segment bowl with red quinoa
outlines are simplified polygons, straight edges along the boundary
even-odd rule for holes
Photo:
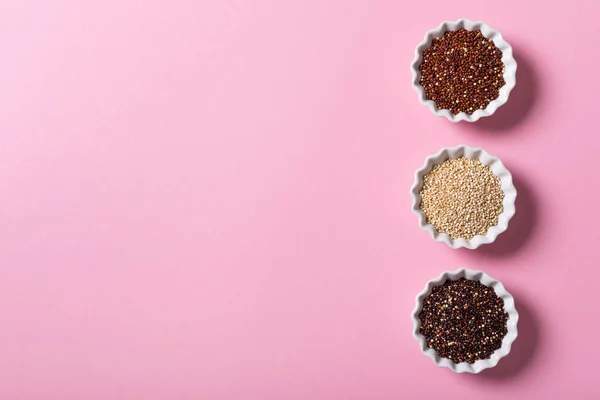
[[[474,148],[464,145],[444,148],[437,153],[426,158],[424,165],[415,172],[415,180],[411,189],[412,209],[419,219],[419,225],[437,242],[444,243],[453,249],[464,248],[473,250],[484,244],[489,244],[495,241],[497,237],[507,229],[510,220],[516,212],[515,205],[517,193],[511,174],[500,159],[480,148]]]
[[[422,352],[434,361],[435,365],[448,368],[457,373],[479,373],[485,369],[495,367],[500,359],[508,355],[518,334],[517,325],[519,317],[513,297],[505,288],[501,282],[480,271],[462,268],[454,271],[448,271],[428,282],[423,290],[416,296],[416,306],[411,315],[413,323],[413,335],[418,342]]]
[[[417,91],[420,102],[431,110],[435,115],[445,117],[453,122],[463,121],[474,122],[483,117],[490,116],[501,106],[507,102],[510,92],[515,86],[517,65],[513,55],[512,47],[505,41],[500,32],[490,27],[482,21],[471,21],[466,18],[455,21],[445,21],[436,28],[427,32],[424,39],[416,48],[414,61],[411,65],[413,88]]]

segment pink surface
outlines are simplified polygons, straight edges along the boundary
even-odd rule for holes
[[[19,0],[0,3],[0,88],[0,400],[163,399],[421,399],[590,398],[600,396],[597,377],[598,300],[598,180],[600,61],[597,1],[552,2],[540,1],[315,1]],[[421,353],[411,334],[410,312],[416,295],[428,279],[461,266],[483,270],[503,281],[516,298],[521,315],[520,334],[511,353],[497,368],[477,376],[458,375],[437,367]],[[514,174],[519,194],[516,217],[497,243],[474,252],[454,251],[429,239],[410,210],[412,175],[430,153],[458,142],[481,147],[500,157]],[[516,88],[506,106],[482,123],[453,125],[421,106],[410,84],[410,65],[417,42],[442,20],[463,17],[485,20],[513,45],[519,66]]]

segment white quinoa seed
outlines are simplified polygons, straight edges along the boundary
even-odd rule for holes
[[[439,232],[446,233],[453,239],[460,238],[471,239],[477,235],[486,235],[489,228],[498,224],[498,218],[503,210],[504,193],[502,189],[500,180],[493,172],[490,167],[483,164],[476,158],[472,159],[462,157],[457,159],[447,160],[433,168],[424,178],[423,186],[420,192],[421,198],[421,203],[420,207],[426,216],[427,223],[432,224]]]

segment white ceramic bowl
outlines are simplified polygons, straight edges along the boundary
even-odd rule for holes
[[[415,51],[415,58],[411,65],[412,75],[412,86],[417,91],[420,102],[427,107],[437,116],[443,116],[454,122],[462,121],[475,122],[480,118],[492,115],[500,106],[507,102],[510,92],[514,87],[516,83],[516,73],[517,65],[513,55],[512,47],[504,40],[500,32],[490,27],[482,21],[471,21],[467,19],[460,19],[456,21],[446,21],[442,23],[436,28],[427,32],[423,41],[417,47]],[[492,40],[498,49],[502,51],[502,61],[505,67],[504,74],[505,85],[500,90],[498,98],[489,103],[488,107],[476,111],[470,115],[463,112],[455,115],[448,110],[442,109],[438,109],[434,101],[427,99],[425,92],[420,83],[421,75],[419,68],[422,61],[422,54],[424,50],[430,47],[432,39],[440,38],[446,31],[455,31],[463,28],[469,30],[481,30],[484,37]]]
[[[418,216],[420,226],[429,233],[435,241],[445,243],[450,247],[454,249],[462,248],[475,249],[484,244],[492,243],[498,235],[507,229],[509,221],[515,213],[515,203],[517,192],[513,183],[511,174],[499,159],[480,148],[474,148],[464,145],[460,145],[455,147],[443,148],[438,153],[428,157],[422,167],[415,172],[415,181],[411,189],[411,195],[413,199],[412,210]],[[464,157],[471,158],[478,158],[482,164],[489,166],[501,182],[501,187],[504,193],[503,210],[498,219],[498,225],[489,228],[486,236],[478,235],[469,240],[463,238],[453,239],[447,234],[438,232],[434,226],[426,222],[426,216],[420,207],[421,201],[420,191],[423,185],[423,177],[431,171],[433,167],[449,159]]]
[[[492,278],[483,272],[463,268],[452,271],[446,271],[436,278],[427,282],[425,289],[416,296],[416,306],[411,315],[413,323],[413,335],[418,342],[422,352],[434,361],[438,366],[448,368],[457,373],[478,373],[485,369],[494,367],[498,364],[499,360],[509,354],[512,344],[517,337],[518,332],[517,327],[519,316],[515,306],[514,299],[511,294],[507,291],[501,282]],[[464,362],[456,364],[449,359],[439,357],[435,351],[427,346],[426,339],[420,332],[420,322],[419,315],[422,309],[423,300],[431,293],[433,287],[441,285],[448,279],[457,280],[461,278],[479,281],[486,286],[493,288],[495,292],[504,302],[504,308],[508,314],[507,327],[507,333],[504,337],[500,348],[493,353],[489,359],[479,360],[471,364]]]

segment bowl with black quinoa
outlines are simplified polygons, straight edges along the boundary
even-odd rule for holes
[[[502,105],[507,102],[509,94],[516,84],[516,73],[517,65],[513,55],[512,47],[505,41],[500,32],[490,27],[482,21],[471,21],[466,18],[455,21],[445,21],[436,28],[427,32],[424,39],[415,49],[415,58],[411,66],[413,82],[413,87],[417,92],[421,103],[429,108],[436,115],[445,117],[453,122],[464,121],[473,122],[483,117],[490,116]]]
[[[433,360],[438,366],[448,368],[457,373],[478,373],[485,369],[495,367],[501,358],[509,354],[512,344],[517,336],[517,325],[519,317],[512,295],[507,291],[501,282],[480,271],[462,268],[454,271],[448,271],[428,282],[425,288],[416,298],[416,306],[412,313],[413,335],[418,342],[422,352]]]

